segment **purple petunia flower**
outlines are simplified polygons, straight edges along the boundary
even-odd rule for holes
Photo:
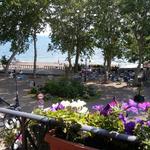
[[[139,103],[138,106],[139,110],[145,111],[149,110],[147,109],[150,108],[150,102],[142,102],[144,103]]]
[[[100,113],[105,116],[107,116],[109,114],[110,110],[110,108],[111,108],[109,104],[108,103]]]
[[[121,108],[122,109],[128,111],[126,112],[131,112],[137,114],[139,113],[138,104],[131,99],[130,98],[128,102],[123,102]]]
[[[118,105],[118,103],[115,99],[115,96],[112,101],[105,106],[104,108],[100,113],[105,116],[106,116],[111,112],[112,108]]]
[[[55,111],[64,109],[65,107],[60,103],[55,103],[57,104],[53,104],[50,108],[51,111]]]
[[[132,136],[133,132],[133,131],[135,127],[135,122],[132,121],[125,124],[125,131],[127,134],[131,134]]]
[[[136,117],[135,122],[140,124],[143,125],[144,124],[144,120],[140,119],[141,118],[137,118]]]
[[[150,121],[147,121],[147,124],[149,128],[150,126]]]
[[[121,119],[123,123],[126,124],[127,118],[122,114],[120,114],[119,117],[120,121]]]
[[[131,107],[129,108],[125,111],[131,112],[137,114],[139,113],[138,110],[139,109],[135,107]]]
[[[118,102],[114,99],[109,103],[110,107],[114,107],[118,105]]]
[[[129,108],[129,107],[128,103],[124,102],[123,101],[121,108],[121,109],[125,110]]]
[[[150,102],[145,102],[147,106],[147,108],[150,108]]]
[[[133,100],[131,99],[130,98],[128,103],[130,107],[136,107],[137,105],[137,103]]]
[[[101,111],[103,110],[104,106],[105,105],[95,105],[91,107],[93,108],[91,109],[98,111],[102,112]]]
[[[147,109],[147,105],[144,101],[144,103],[140,103],[138,104],[138,108],[143,111],[145,111]]]

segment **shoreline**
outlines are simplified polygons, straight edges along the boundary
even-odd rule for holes
[[[41,67],[48,66],[63,66],[68,64],[65,63],[61,63],[53,62],[55,63],[47,62],[39,62],[35,63],[38,64],[36,65]],[[34,62],[28,61],[15,61],[17,62],[12,62],[12,65],[18,66],[23,65],[29,65],[33,66],[34,64]]]

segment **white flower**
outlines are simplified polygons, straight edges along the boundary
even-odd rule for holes
[[[49,106],[48,108],[45,108],[44,111],[47,112],[47,111],[51,110]]]
[[[72,103],[71,101],[70,105],[72,109],[77,111],[77,112],[81,111],[83,107],[86,103],[84,101],[78,100],[76,101],[72,100]]]
[[[14,150],[17,150],[21,145],[22,144],[20,140],[17,139],[14,144],[13,147]]]
[[[62,101],[61,103],[66,109],[66,107],[70,107],[71,105],[72,104],[68,101]]]
[[[81,101],[80,99],[76,101],[78,102],[77,103],[81,106],[87,105],[86,104],[86,102],[85,101]]]
[[[52,104],[52,107],[56,107],[60,104],[58,103],[54,103],[56,104]]]
[[[78,107],[78,103],[76,101],[72,101],[70,105],[72,108],[77,107]]]
[[[80,105],[84,106],[85,104],[86,106],[86,102],[84,101],[82,101],[79,99],[76,101],[81,104]]]
[[[86,114],[88,112],[88,108],[87,107],[83,107],[79,112],[80,113]]]

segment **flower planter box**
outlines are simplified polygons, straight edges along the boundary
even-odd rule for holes
[[[70,142],[66,140],[61,139],[54,136],[49,133],[48,132],[45,136],[45,141],[49,144],[50,150],[99,150],[97,149],[85,146],[84,145],[71,142]]]

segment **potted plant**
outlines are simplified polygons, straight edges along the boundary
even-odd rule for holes
[[[61,149],[81,149],[85,150],[90,149],[118,149],[122,150],[129,149],[133,150],[140,149],[150,149],[150,102],[137,103],[133,100],[128,101],[119,103],[115,99],[106,105],[107,106],[101,105],[94,105],[92,108],[92,112],[90,112],[86,106],[86,102],[79,100],[72,100],[72,102],[66,101],[62,101],[53,105],[46,109],[38,108],[32,112],[39,115],[45,116],[56,121],[49,123],[49,127],[45,136],[45,141],[50,145],[52,150],[59,149],[61,144]],[[90,132],[93,130],[82,130],[86,126],[90,127],[95,130],[101,130],[110,133],[110,134],[115,133],[116,136],[121,134],[125,136],[130,135],[135,135],[138,139],[137,143],[129,142],[118,140],[112,136],[108,137],[103,134],[96,134],[96,132]],[[32,129],[33,126],[35,129],[42,128],[41,124],[34,122],[30,122],[28,129]],[[13,137],[16,137],[18,132],[12,130]],[[37,134],[32,134],[33,139],[38,139]],[[22,143],[19,137],[19,143]],[[41,129],[37,132],[42,132]]]
[[[88,108],[83,105],[87,104],[83,101],[77,100],[78,101],[73,101],[71,102],[67,101],[63,101],[59,103],[54,104],[50,107],[44,110],[40,109],[38,109],[34,110],[34,113],[47,116],[51,118],[55,118],[57,122],[55,125],[51,126],[49,131],[45,136],[45,141],[49,143],[51,148],[51,149],[55,150],[56,149],[60,149],[71,150],[69,149],[78,150],[90,150],[95,149],[82,145],[84,144],[76,144],[80,142],[82,143],[83,136],[86,136],[80,131],[81,127],[81,123],[85,122],[84,117],[82,116],[86,115],[87,112],[88,114]]]
[[[80,144],[79,144],[64,140],[64,139],[59,138],[55,136],[55,133],[49,132],[45,135],[45,140],[49,145],[49,147],[53,150],[63,149],[66,150],[96,150],[95,148],[84,146],[86,145]]]

